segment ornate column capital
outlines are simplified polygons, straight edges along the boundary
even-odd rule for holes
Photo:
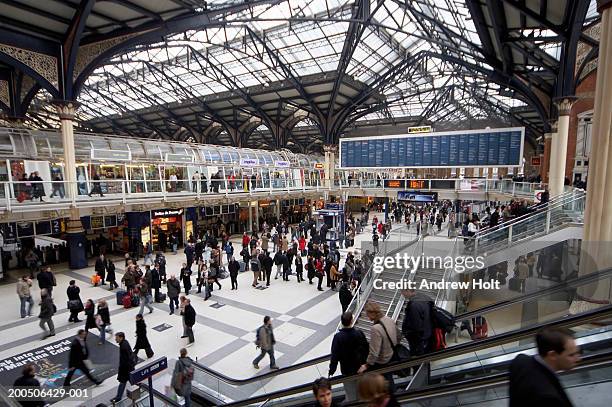
[[[549,120],[550,129],[551,133],[546,133],[551,135],[558,132],[558,120],[557,119],[553,119]]]
[[[553,103],[557,106],[559,116],[566,116],[570,115],[571,109],[573,105],[578,99],[577,97],[573,96],[565,96],[553,99]]]
[[[597,9],[600,14],[602,14],[604,11],[605,10],[611,7],[612,7],[612,0],[597,0]]]
[[[60,120],[74,120],[75,114],[76,114],[76,110],[80,107],[80,103],[73,101],[55,100],[51,102],[56,107]]]
[[[334,144],[323,145],[323,149],[325,153],[334,153],[334,154],[338,152],[338,145]]]

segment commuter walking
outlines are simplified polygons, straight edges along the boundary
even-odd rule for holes
[[[142,314],[140,313],[136,315],[136,341],[135,346],[133,351],[136,357],[138,356],[139,350],[144,349],[148,359],[153,357],[154,353],[148,340],[147,335],[147,330],[145,321]]]
[[[168,279],[166,283],[167,289],[167,295],[169,299],[170,315],[174,315],[174,310],[179,307],[179,300],[178,302],[180,291],[180,284],[178,280],[175,275],[171,275],[169,279]]]
[[[347,282],[342,282],[339,291],[339,298],[341,305],[342,309],[342,313],[346,312],[353,298],[353,295],[351,291]]]
[[[180,278],[183,284],[185,294],[189,296],[189,292],[191,289],[192,285],[191,280],[191,276],[192,272],[190,268],[188,268],[186,263],[181,264],[183,265],[180,272]]]
[[[329,376],[333,376],[336,371],[338,363],[340,363],[340,370],[343,376],[348,376],[357,374],[359,369],[366,361],[369,351],[369,346],[366,338],[363,332],[353,326],[353,314],[350,312],[344,312],[341,317],[342,328],[334,335],[331,348],[331,356],[329,370]],[[344,381],[345,398],[345,402],[357,401],[357,381]]]
[[[298,253],[295,257],[295,267],[297,278],[297,282],[300,283],[304,281],[303,272],[303,261],[301,255]]]
[[[85,328],[84,328],[86,332],[89,332],[89,329],[97,328],[96,322],[95,311],[95,305],[92,299],[88,299],[85,303],[84,307],[85,319]]]
[[[191,304],[190,299],[186,298],[185,303],[183,314],[183,320],[185,328],[185,333],[188,338],[189,344],[190,345],[194,343],[195,337],[194,339],[193,327],[196,321],[196,314],[195,310]]]
[[[130,344],[125,338],[125,334],[122,332],[117,332],[115,335],[115,340],[119,347],[120,354],[119,355],[119,363],[117,379],[119,383],[116,396],[110,401],[113,403],[119,402],[123,397],[130,372],[134,370],[135,366],[135,359]]]
[[[96,325],[100,333],[98,345],[103,345],[106,340],[106,333],[108,332],[112,333],[112,330],[110,328],[111,323],[109,310],[107,302],[103,298],[98,301],[96,320]]]
[[[256,251],[254,255],[251,257],[250,262],[250,266],[251,270],[253,273],[253,281],[252,285],[253,287],[257,287],[258,283],[258,281],[261,277],[261,264],[258,258],[258,251]]]
[[[101,285],[105,285],[106,262],[103,254],[99,254],[101,255],[96,260],[95,267],[95,271],[99,279]],[[97,286],[97,283],[95,283],[94,286]]]
[[[263,322],[264,322],[262,326],[258,328],[255,342],[256,348],[261,350],[260,355],[255,358],[252,363],[255,369],[259,369],[258,363],[263,359],[266,354],[269,354],[270,358],[270,369],[279,369],[277,368],[274,356],[274,345],[276,342],[274,337],[271,318],[269,316],[265,316]]]
[[[112,260],[108,259],[107,258],[106,265],[106,281],[108,281],[110,286],[109,289],[111,291],[114,289],[119,287],[119,286],[116,281],[116,275],[115,273],[116,269],[115,265]]]
[[[82,301],[80,297],[80,288],[76,284],[76,280],[71,280],[69,283],[69,287],[67,288],[68,308],[70,312],[70,316],[68,322],[82,322],[78,318],[78,314],[84,309]]]
[[[54,275],[51,271],[50,267],[46,267],[38,273],[37,278],[38,284],[41,291],[45,289],[49,297],[52,297],[52,292],[53,288],[56,284],[56,280]]]
[[[191,407],[191,402],[192,382],[194,374],[193,360],[187,356],[187,350],[183,347],[180,351],[180,356],[177,361],[172,375],[171,384],[177,395],[184,398],[184,407]]]
[[[229,260],[228,269],[230,276],[232,288],[230,289],[235,290],[239,289],[238,288],[237,277],[240,269],[240,265],[238,261],[232,256],[230,256]]]
[[[402,325],[402,333],[408,342],[411,356],[417,356],[422,355],[431,351],[431,343],[434,327],[431,313],[432,305],[432,299],[425,294],[414,290],[404,290],[402,293],[406,299],[405,314]]]
[[[151,291],[149,286],[146,282],[144,278],[142,278],[139,285],[136,288],[137,291],[140,298],[140,309],[139,314],[143,314],[145,305],[148,309],[150,315],[154,310],[151,304],[152,300]]]
[[[55,336],[55,329],[54,324],[52,318],[57,310],[55,306],[51,297],[46,289],[42,289],[41,292],[40,311],[39,316],[40,320],[39,327],[45,331],[45,336],[41,339],[45,339],[52,336]],[[48,328],[48,331],[45,326],[45,324]]]
[[[68,364],[69,370],[63,384],[64,387],[69,387],[71,382],[72,377],[77,369],[87,376],[91,381],[97,385],[101,385],[102,381],[92,375],[88,366],[92,363],[89,360],[89,350],[86,343],[87,331],[83,329],[79,329],[77,335],[72,341],[69,354],[69,362]]]
[[[31,293],[32,280],[26,274],[16,283],[16,290],[20,300],[20,312],[22,320],[27,316],[31,316],[34,303]],[[25,308],[27,303],[27,309]]]
[[[535,341],[537,345],[538,354],[534,356],[519,354],[512,362],[510,366],[510,382],[509,389],[510,407],[569,407],[573,405],[560,382],[557,372],[562,371],[568,371],[575,367],[580,360],[580,350],[575,341],[571,331],[564,329],[545,329],[536,334]]]

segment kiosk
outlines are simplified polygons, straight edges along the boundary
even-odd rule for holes
[[[317,230],[320,231],[324,224],[327,227],[326,240],[330,247],[333,248],[337,246],[341,246],[345,238],[345,223],[344,204],[340,203],[327,203],[324,209],[317,210],[315,213]]]

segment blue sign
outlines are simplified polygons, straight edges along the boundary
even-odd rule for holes
[[[405,201],[422,202],[436,202],[438,199],[438,192],[431,192],[409,191],[399,191],[397,199]]]
[[[132,385],[139,383],[144,380],[149,378],[158,373],[168,368],[168,364],[167,359],[168,358],[164,357],[141,367],[139,367],[132,371],[130,374],[129,380]]]
[[[499,129],[471,130],[410,135],[384,136],[372,138],[348,139],[340,139],[340,168],[350,168],[447,167],[477,167],[518,166],[522,164],[522,152],[524,141],[524,128],[505,128]]]
[[[341,212],[344,208],[344,205],[341,203],[326,203],[325,208],[325,209],[334,210],[341,210]]]

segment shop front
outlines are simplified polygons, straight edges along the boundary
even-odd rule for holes
[[[311,204],[310,200],[307,200],[304,198],[281,200],[281,214],[287,218],[290,224],[295,224],[299,223],[306,217],[308,217],[309,209]]]
[[[237,204],[231,204],[229,205],[219,205],[202,207],[198,208],[198,220],[197,224],[198,228],[198,236],[203,236],[206,231],[210,231],[215,237],[220,237],[223,232],[230,234],[242,233],[244,230],[241,226],[240,215],[240,211]],[[248,219],[248,211],[246,215]]]
[[[182,247],[184,240],[184,217],[185,211],[182,207],[178,209],[168,209],[152,210],[150,213],[150,234],[153,247],[156,250],[160,250],[160,235],[163,249],[163,242],[169,243],[170,239],[170,236],[174,234],[178,239],[178,245]],[[143,246],[147,244],[143,239]],[[169,247],[168,243],[165,247]]]
[[[142,249],[151,239],[151,212],[147,211],[145,212],[127,212],[125,216],[127,220],[127,233],[125,233],[124,240],[127,240],[127,249],[132,256],[137,257],[142,256]]]
[[[81,222],[86,232],[87,244],[86,253],[90,256],[97,256],[101,253],[116,253],[128,250],[129,244],[129,240],[125,232],[126,219],[125,214],[121,213],[122,214],[85,216],[81,217]]]

